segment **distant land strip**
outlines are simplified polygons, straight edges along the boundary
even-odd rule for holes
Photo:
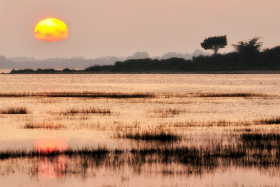
[[[95,65],[82,70],[78,70],[66,68],[62,70],[50,69],[23,69],[17,70],[13,69],[9,74],[91,74],[130,73],[136,74],[139,73],[187,73],[276,73],[280,73],[280,46],[274,48],[265,50],[261,52],[257,52],[248,54],[243,54],[235,52],[224,54],[217,54],[210,56],[194,56],[191,61],[183,58],[155,59],[148,58],[144,59],[132,59],[124,61],[118,61],[113,65]]]

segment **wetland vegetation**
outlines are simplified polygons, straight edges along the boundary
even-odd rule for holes
[[[151,98],[155,97],[154,94],[150,93],[126,93],[114,92],[116,93],[110,92],[45,92],[41,93],[0,93],[0,97],[62,97],[87,98],[108,98],[117,99],[140,98]]]
[[[55,97],[76,98],[102,98],[121,99],[140,98],[138,99],[145,98],[170,98],[175,97],[179,98],[198,97],[204,98],[205,97],[214,97],[220,98],[218,97],[231,98],[239,97],[242,98],[279,98],[278,94],[251,93],[249,91],[248,93],[244,92],[226,93],[216,93],[212,92],[206,93],[192,93],[192,92],[180,94],[176,93],[169,92],[163,93],[159,93],[157,94],[153,93],[133,92],[135,93],[115,92],[48,92],[34,93],[22,92],[6,93],[2,92],[1,94],[0,92],[0,97],[12,97],[10,98],[17,97],[52,97],[57,98]]]
[[[22,107],[18,107],[16,108],[1,109],[0,111],[0,114],[27,114],[30,112],[26,109],[28,108]]]
[[[173,81],[169,75],[165,81],[161,77],[149,85],[145,80],[134,90],[130,88],[130,83],[139,81],[138,75],[130,79],[128,84],[114,90],[115,85],[98,84],[98,78],[103,81],[108,76],[92,77],[88,83],[83,83],[88,79],[82,75],[79,83],[90,84],[89,89],[79,90],[54,89],[46,93],[45,87],[51,87],[51,81],[44,82],[45,86],[35,91],[30,90],[25,87],[20,90],[6,90],[0,94],[1,111],[5,111],[22,106],[28,112],[24,115],[0,113],[0,131],[4,133],[0,137],[0,174],[3,180],[9,179],[12,183],[17,176],[24,177],[28,184],[41,185],[43,180],[51,185],[60,183],[68,185],[74,180],[86,182],[81,185],[94,184],[101,184],[98,186],[132,186],[140,181],[157,186],[163,186],[158,181],[165,181],[183,186],[212,186],[231,186],[237,181],[235,186],[273,186],[279,181],[280,153],[279,106],[280,100],[277,79],[264,84],[258,84],[266,82],[254,75],[251,80],[256,81],[248,88],[235,86],[231,87],[237,81],[231,81],[229,88],[225,89],[224,84],[228,75],[220,75],[218,84],[209,77],[204,78],[198,75],[192,80],[184,79],[184,75],[176,75]],[[255,179],[251,180],[250,175],[265,181],[256,185]],[[243,181],[239,181],[240,177],[235,177],[239,172],[244,174]],[[247,83],[248,76],[243,81],[236,77],[240,84]],[[110,81],[120,79],[115,75]],[[143,89],[143,85],[150,86],[149,89]],[[217,184],[221,177],[226,179]],[[66,78],[63,82],[72,81]],[[194,82],[203,80],[201,84]],[[109,185],[103,181],[111,181]],[[212,90],[211,83],[215,86]],[[110,85],[110,89],[105,86]]]
[[[114,136],[118,138],[123,138],[137,140],[150,141],[169,142],[173,141],[177,141],[181,140],[182,137],[181,136],[171,132],[160,130],[153,130],[147,131],[149,130],[145,130],[141,132],[119,132]]]
[[[110,109],[100,108],[96,108],[82,109],[78,109],[72,108],[74,109],[71,109],[67,111],[63,112],[61,112],[58,114],[67,115],[83,114],[94,114],[107,115],[111,115],[112,113]]]
[[[280,135],[275,133],[270,134],[250,133],[237,135],[235,142],[231,144],[225,144],[222,142],[208,142],[207,146],[182,146],[180,145],[174,146],[168,143],[152,144],[137,148],[136,147],[129,150],[117,149],[109,149],[105,147],[74,149],[69,148],[64,150],[52,149],[41,149],[27,151],[25,150],[10,150],[0,151],[0,160],[27,158],[25,159],[42,159],[46,158],[52,160],[62,156],[66,156],[65,164],[69,164],[75,160],[77,168],[65,167],[63,172],[66,174],[72,171],[72,174],[79,173],[80,168],[84,168],[86,173],[89,167],[94,168],[99,169],[97,168],[124,169],[126,165],[134,171],[138,170],[142,174],[142,169],[147,165],[160,164],[177,164],[182,165],[183,169],[179,167],[168,170],[168,175],[175,175],[180,173],[182,175],[199,175],[214,171],[219,169],[219,167],[231,166],[248,168],[253,167],[261,169],[268,169],[269,167],[278,168],[280,165]],[[167,171],[164,167],[159,171],[166,174]],[[142,140],[147,141],[151,140],[143,138]],[[71,170],[66,169],[71,168]]]
[[[61,124],[45,123],[39,124],[31,123],[27,123],[22,127],[25,129],[44,129],[53,130],[57,130],[61,129],[66,128],[66,126]]]

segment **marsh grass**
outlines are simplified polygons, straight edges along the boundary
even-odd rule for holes
[[[10,150],[0,151],[0,160],[8,159],[13,158],[30,158],[42,156],[46,156],[50,157],[60,155],[72,156],[77,155],[81,156],[86,155],[105,155],[111,152],[116,153],[121,153],[124,151],[118,150],[110,151],[105,147],[98,146],[98,148],[85,148],[76,150],[72,149],[63,150],[59,150],[55,148],[54,149],[50,149],[42,150],[44,149],[34,150],[29,150],[31,151],[23,150]]]
[[[257,123],[266,124],[280,124],[280,117],[274,117],[270,118],[266,118],[254,121]]]
[[[144,157],[150,155],[157,155],[162,157],[161,162],[164,162],[164,156],[170,156],[179,160],[182,162],[185,162],[198,159],[204,159],[212,157],[220,158],[223,157],[242,157],[246,155],[246,153],[241,145],[233,146],[224,146],[219,144],[214,147],[205,148],[199,147],[198,148],[194,147],[174,147],[168,146],[161,148],[158,147],[154,148],[141,148],[139,149],[133,148],[130,150],[126,150],[116,149],[110,150],[105,147],[91,148],[84,148],[76,150],[70,148],[66,150],[51,149],[41,150],[32,150],[28,151],[24,150],[10,150],[0,151],[0,160],[15,158],[38,157],[41,156],[52,156],[63,155],[69,156],[100,155],[105,155],[109,154],[114,157],[115,155],[126,154],[131,154]]]
[[[163,118],[174,117],[175,115],[179,115],[183,113],[184,113],[188,112],[184,109],[174,108],[163,109],[157,108],[158,109],[154,109],[152,112],[155,114],[151,114],[147,116],[150,117],[156,117]]]
[[[269,118],[266,118],[253,120],[235,121],[218,120],[214,121],[188,121],[166,122],[162,122],[158,123],[157,127],[160,128],[182,128],[201,127],[210,127],[208,128],[215,127],[248,127],[252,126],[251,127],[263,125],[269,125],[280,124],[280,117],[273,117]]]
[[[272,95],[265,94],[259,93],[243,93],[239,92],[241,93],[204,93],[194,94],[195,97],[263,97],[261,98],[266,97],[271,97]]]
[[[247,134],[242,134],[241,137],[240,137],[244,145],[252,150],[254,149],[258,149],[257,153],[258,152],[261,152],[265,150],[269,150],[270,152],[273,148],[278,154],[279,157],[280,155],[279,156],[280,142],[280,134],[276,133],[264,133],[266,134],[258,133],[249,133]]]
[[[237,92],[233,93],[217,93],[212,92],[208,93],[180,93],[182,94],[174,93],[168,93],[162,94],[162,97],[168,98],[175,97],[181,98],[190,97],[202,97],[200,98],[209,97],[227,97],[231,98],[235,97],[248,98],[266,98],[279,97],[278,95],[274,94],[275,95],[271,94],[255,93]]]
[[[121,132],[116,133],[115,137],[117,138],[128,139],[136,140],[151,141],[169,142],[172,141],[178,141],[182,139],[182,136],[176,134],[168,131],[154,131],[156,130],[148,131],[146,130],[142,132],[125,132],[119,133]]]
[[[27,109],[28,108],[23,107],[20,107],[16,108],[12,108],[4,109],[0,110],[0,114],[27,114],[29,113]]]
[[[41,159],[45,158],[55,161],[58,156],[62,155],[66,156],[67,161],[65,164],[69,163],[71,159],[75,161],[74,168],[72,167],[68,172],[72,174],[75,172],[79,173],[80,169],[85,172],[89,168],[94,168],[96,169],[105,167],[111,170],[120,171],[119,169],[130,167],[137,173],[141,174],[143,167],[154,164],[165,164],[162,166],[173,165],[184,167],[180,174],[193,175],[200,175],[207,172],[212,172],[219,169],[221,167],[239,167],[265,169],[270,168],[274,168],[278,169],[280,166],[280,135],[276,133],[268,134],[246,133],[244,134],[240,134],[240,141],[230,144],[223,144],[223,142],[212,142],[206,145],[196,146],[183,146],[179,144],[175,146],[167,143],[161,142],[159,146],[152,145],[128,149],[112,149],[110,150],[105,147],[91,148],[88,147],[76,150],[70,148],[65,150],[33,150],[29,151],[23,150],[12,150],[0,151],[0,160],[20,158],[36,158]],[[173,166],[170,170],[163,167],[162,174],[171,175],[176,174],[177,170]]]
[[[155,95],[150,93],[114,93],[90,92],[84,92],[82,93],[52,93],[47,95],[50,97],[82,97],[99,98],[116,98],[114,99],[123,98],[151,98],[155,97]]]
[[[22,92],[18,93],[0,93],[0,97],[26,97],[37,96],[33,93]]]
[[[0,97],[67,97],[86,98],[107,98],[120,99],[125,98],[123,99],[132,98],[151,98],[155,97],[155,94],[151,93],[142,93],[138,92],[132,93],[110,92],[44,92],[40,93],[0,93]]]
[[[53,130],[57,130],[66,128],[66,126],[61,124],[44,123],[43,124],[42,124],[27,123],[22,127],[25,129],[44,129]]]
[[[134,98],[169,98],[176,97],[180,98],[191,97],[202,97],[200,98],[207,97],[232,97],[253,98],[272,98],[279,97],[279,96],[275,94],[253,93],[240,92],[230,93],[180,93],[182,94],[174,93],[166,93],[160,94],[150,93],[132,92],[134,93],[112,92],[41,92],[35,93],[21,92],[19,93],[0,93],[0,97],[75,97],[80,98],[78,97],[87,98],[107,98],[120,99],[125,98],[123,99]]]
[[[265,141],[267,142],[272,141],[280,141],[280,134],[276,133],[269,133],[265,134],[257,133],[249,133],[247,134],[242,134],[241,137],[243,141]],[[279,146],[280,146],[280,142],[279,142]]]
[[[198,122],[200,121],[194,121],[170,122],[162,122],[158,123],[157,128],[183,128],[200,127],[222,127],[239,126],[249,126],[254,124],[252,122],[242,121],[235,121],[218,120],[216,121],[204,121]]]
[[[96,108],[82,109],[78,109],[72,108],[74,109],[71,109],[65,112],[61,112],[58,114],[67,115],[83,114],[94,114],[107,115],[111,115],[112,113],[110,109],[100,108]]]

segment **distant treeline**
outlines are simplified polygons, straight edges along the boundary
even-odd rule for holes
[[[148,58],[144,59],[132,59],[121,62],[122,61],[118,61],[113,65],[105,65],[101,66],[97,65],[89,67],[83,70],[72,70],[67,68],[62,70],[46,69],[40,69],[34,70],[30,69],[18,70],[12,70],[11,73],[28,73],[26,74],[35,73],[39,74],[46,73],[173,73],[177,73],[207,71],[228,71],[251,70],[280,70],[280,46],[278,46],[273,48],[265,50],[261,52],[247,53],[241,53],[235,52],[224,54],[215,54],[211,56],[204,56],[202,55],[193,57],[192,60],[186,60],[182,58],[175,58],[163,59],[161,60]]]
[[[35,69],[51,69],[49,68],[60,69],[68,68],[75,69],[83,69],[90,66],[100,64],[108,65],[112,65],[119,59],[115,57],[105,58],[100,58],[91,60],[91,59],[85,60],[87,59],[54,59],[40,60],[28,61],[16,62],[5,58],[0,56],[0,69],[24,69],[28,68]]]
[[[148,58],[157,59],[166,59],[174,57],[183,58],[187,60],[192,59],[193,56],[203,55],[208,56],[212,53],[207,53],[200,50],[196,49],[192,54],[186,53],[185,54],[173,52],[165,53],[162,57],[158,56],[152,57],[146,52],[136,52],[134,55],[126,57],[107,56],[94,59],[87,59],[83,57],[63,58],[58,58],[60,57],[55,58],[43,59],[42,60],[33,58],[25,57],[10,57],[0,56],[0,69],[28,69],[26,68],[35,69],[59,69],[61,70],[66,68],[73,69],[77,69],[82,70],[88,67],[96,65],[114,65],[115,62],[119,61],[123,61],[131,59],[144,59]]]

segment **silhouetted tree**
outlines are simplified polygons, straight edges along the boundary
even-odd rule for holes
[[[217,54],[218,50],[221,48],[225,48],[227,45],[227,40],[226,35],[224,36],[218,36],[206,38],[203,42],[202,44],[201,42],[201,47],[205,49],[206,50],[214,50],[214,53]]]
[[[254,38],[248,41],[240,41],[237,45],[233,44],[232,46],[234,47],[237,52],[244,54],[250,54],[255,52],[259,52],[262,46],[263,42],[258,42],[258,40],[262,37],[254,37]]]

